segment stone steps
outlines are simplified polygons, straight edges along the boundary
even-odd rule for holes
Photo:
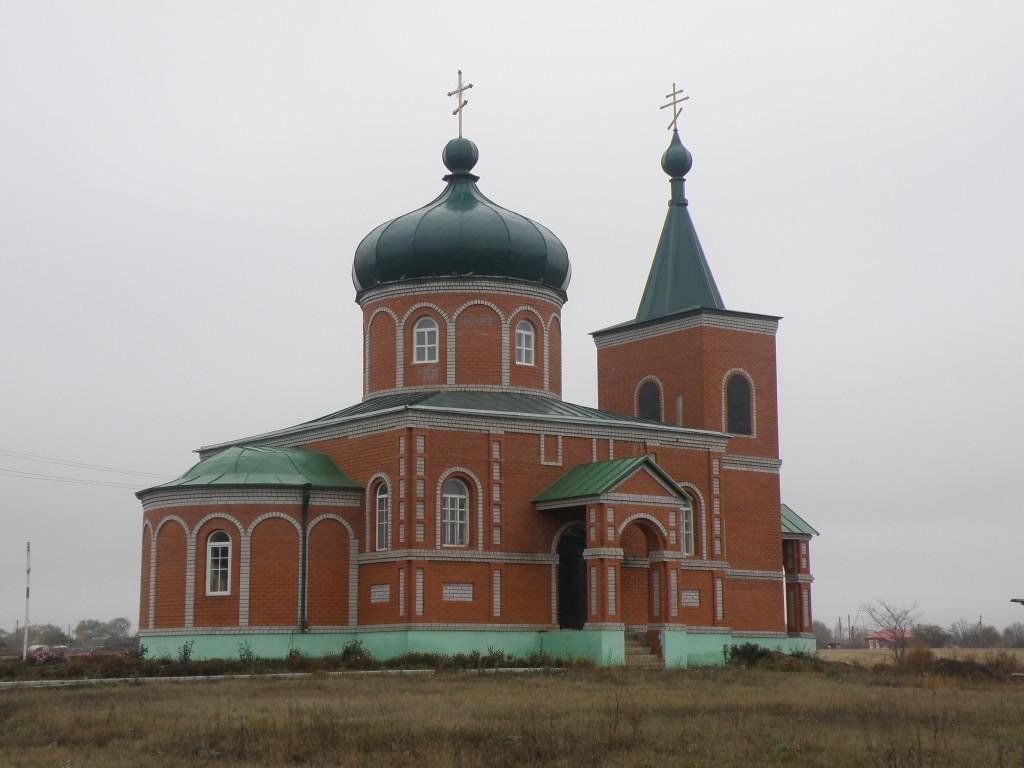
[[[639,639],[635,637],[626,637],[624,646],[625,656],[625,665],[630,667],[646,669],[663,669],[664,665],[661,659],[655,654]]]

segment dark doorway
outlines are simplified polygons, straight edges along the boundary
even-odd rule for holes
[[[557,551],[559,557],[558,580],[558,616],[560,629],[582,629],[586,619],[586,569],[583,553],[585,546],[584,527],[572,528],[563,534],[558,544]]]

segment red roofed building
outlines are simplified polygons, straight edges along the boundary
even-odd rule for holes
[[[784,649],[814,649],[807,545],[816,532],[796,516],[780,518],[775,334],[779,317],[726,309],[693,228],[683,187],[692,159],[675,132],[661,163],[669,178],[672,199],[636,317],[593,333],[598,361],[598,409],[562,401],[562,318],[571,273],[567,250],[550,230],[487,199],[476,185],[477,146],[455,138],[444,148],[445,187],[435,201],[375,228],[357,247],[351,275],[363,317],[363,401],[309,422],[199,449],[201,461],[179,479],[138,493],[143,506],[140,635],[152,653],[171,653],[190,640],[196,657],[236,656],[241,643],[262,656],[337,651],[354,639],[382,658],[410,651],[501,651],[589,657],[599,664],[623,663],[631,646],[645,646],[668,666],[721,662],[723,646],[747,641]],[[626,312],[626,298],[609,296],[609,311]]]

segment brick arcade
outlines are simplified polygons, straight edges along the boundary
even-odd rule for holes
[[[597,348],[598,410],[561,400],[561,317],[572,271],[565,248],[552,231],[483,197],[473,173],[479,151],[467,138],[452,139],[443,151],[446,187],[432,203],[378,226],[357,246],[352,273],[364,331],[362,402],[310,422],[200,449],[200,462],[176,480],[138,492],[143,507],[140,636],[153,653],[172,652],[191,639],[196,657],[236,656],[241,642],[263,656],[337,651],[354,638],[380,658],[412,651],[498,650],[588,657],[600,664],[623,663],[628,642],[644,644],[668,666],[721,662],[725,645],[747,641],[787,650],[812,649],[809,544],[816,532],[780,500],[775,341],[779,317],[726,310],[690,219],[683,183],[693,160],[675,132],[661,163],[670,180],[669,210],[636,318],[592,334]]]

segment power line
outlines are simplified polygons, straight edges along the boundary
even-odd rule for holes
[[[94,480],[47,474],[27,472],[0,467],[0,476],[17,477],[17,478],[86,485],[128,489],[138,489],[138,485],[110,481]]]
[[[157,478],[163,478],[167,475],[88,463],[16,451],[0,448],[0,455],[4,455],[24,459],[79,468],[111,472],[122,474],[146,476]]]

